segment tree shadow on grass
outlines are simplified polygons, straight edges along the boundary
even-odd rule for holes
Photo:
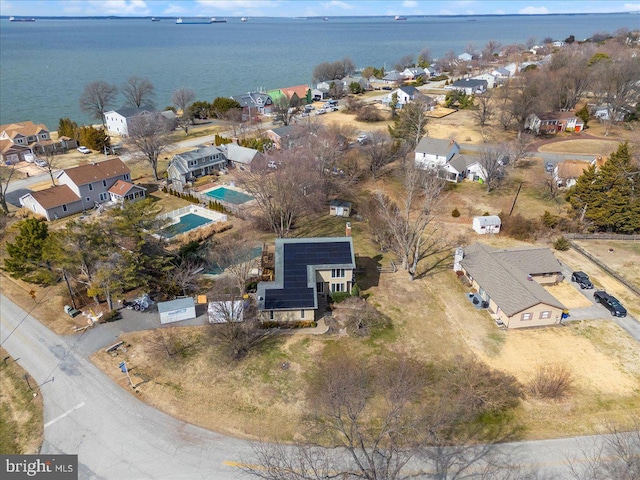
[[[356,256],[356,281],[361,291],[366,290],[372,287],[375,287],[379,285],[380,273],[379,269],[382,265],[382,255],[377,255],[374,257]]]

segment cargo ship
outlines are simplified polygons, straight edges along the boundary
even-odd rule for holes
[[[176,24],[204,24],[221,23],[225,23],[228,21],[225,19],[218,19],[214,17],[208,18],[203,17],[185,18],[180,17],[176,20]]]
[[[407,20],[407,17],[403,17],[403,16],[396,15],[395,18],[396,21],[402,21]]]
[[[28,18],[14,17],[12,16],[8,18],[10,22],[34,22],[37,20],[34,18]]]

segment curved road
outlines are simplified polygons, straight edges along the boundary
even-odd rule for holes
[[[185,480],[208,479],[223,480],[241,478],[241,472],[231,464],[236,461],[252,463],[253,451],[249,442],[225,436],[182,422],[155,409],[136,399],[133,394],[115,384],[88,360],[88,345],[82,345],[90,336],[81,334],[65,337],[56,335],[0,293],[0,342],[13,358],[32,375],[41,387],[44,403],[45,433],[41,453],[58,453],[79,454],[79,479],[103,479],[126,480],[158,479]],[[580,457],[598,437],[581,437],[543,441],[523,442],[503,445],[505,451],[526,468],[535,468],[547,478],[568,478],[564,459]],[[111,343],[113,331],[103,337]]]

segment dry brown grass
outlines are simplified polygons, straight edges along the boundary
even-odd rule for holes
[[[597,139],[566,139],[548,144],[539,147],[537,151],[545,152],[560,153],[608,156],[612,152],[618,148],[619,142],[614,140]]]
[[[25,378],[28,374],[4,349],[0,348],[0,356],[4,359],[0,364],[0,423],[0,454],[38,454],[43,440],[43,408],[42,399],[40,395],[34,397],[34,393],[29,387]],[[31,386],[36,386],[35,380],[29,376]]]
[[[566,365],[554,363],[538,366],[534,375],[528,386],[530,394],[538,398],[558,400],[570,394],[573,387],[573,376],[571,371]]]
[[[555,285],[544,286],[545,289],[564,305],[569,309],[576,308],[588,307],[592,305],[592,303],[570,284],[569,279]]]
[[[640,263],[640,241],[628,241],[605,240],[586,240],[584,241],[576,241],[577,244],[586,250],[627,280],[636,286],[640,288],[640,271],[637,267]]]

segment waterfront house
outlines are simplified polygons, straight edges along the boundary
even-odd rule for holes
[[[406,80],[411,81],[419,80],[418,79],[425,76],[425,71],[423,68],[415,67],[409,67],[404,69],[401,73]]]
[[[274,147],[278,149],[285,148],[290,148],[294,147],[298,138],[296,134],[299,130],[293,125],[285,125],[280,127],[270,129],[266,131],[264,135],[268,138],[273,141]]]
[[[273,101],[267,93],[258,91],[259,92],[250,92],[238,95],[234,95],[230,97],[241,105],[243,114],[243,120],[251,119],[257,115],[255,114],[267,114],[271,113]]]
[[[35,124],[29,121],[0,125],[0,150],[3,162],[8,165],[15,164],[28,158],[28,155],[36,153],[38,148],[55,148],[55,142],[51,141],[49,129],[43,124]]]
[[[88,164],[66,169],[59,173],[56,178],[59,185],[39,191],[31,192],[20,197],[20,204],[49,220],[65,217],[112,201],[121,201],[117,196],[113,197],[110,191],[118,181],[123,181],[133,186],[124,191],[124,187],[120,192],[124,193],[122,199],[139,199],[145,197],[145,189],[131,184],[130,169],[117,157],[101,162]]]
[[[277,322],[284,323],[311,322],[319,319],[324,312],[331,294],[342,292],[350,292],[354,281],[355,260],[352,237],[330,237],[328,238],[280,238],[275,241],[274,268],[274,280],[258,284],[256,296],[261,322]]]
[[[415,87],[406,85],[400,87],[388,94],[387,98],[387,102],[391,101],[394,94],[398,95],[397,96],[397,103],[396,107],[401,108],[406,104],[416,99],[416,97],[420,95],[420,91]]]
[[[584,128],[584,121],[570,112],[547,112],[549,113],[539,114],[533,113],[528,116],[525,122],[525,129],[532,131],[536,134],[554,134],[565,131],[574,132],[581,132]]]
[[[480,94],[485,92],[488,87],[488,82],[482,79],[468,78],[455,81],[452,85],[452,89],[458,90],[463,92],[468,95]]]
[[[144,106],[140,107],[123,107],[117,110],[112,110],[105,113],[105,122],[106,128],[109,133],[125,137],[129,135],[129,129],[133,120],[142,117],[152,115],[161,115],[168,123],[169,129],[174,129],[177,125],[177,116],[174,111],[168,110],[159,113],[153,106]]]
[[[426,137],[420,141],[415,150],[415,160],[416,166],[422,169],[439,169],[452,159],[454,155],[459,153],[460,149],[458,144],[453,140],[445,140]]]
[[[496,77],[493,75],[489,73],[481,73],[483,74],[476,75],[472,77],[472,79],[477,80],[483,80],[487,82],[487,89],[491,89],[495,87],[496,83]]]
[[[168,178],[175,182],[179,182],[183,184],[194,180],[199,177],[211,174],[224,168],[227,164],[227,160],[221,148],[214,146],[204,146],[182,153],[173,156],[167,169]]]
[[[563,280],[560,264],[548,248],[529,248],[497,249],[481,243],[476,243],[456,252],[456,260],[454,268],[464,275],[475,292],[487,306],[489,311],[496,322],[508,328],[517,328],[552,325],[560,322],[565,306],[546,290],[543,286],[557,283]]]
[[[387,73],[382,79],[382,82],[390,84],[402,84],[405,80],[404,76],[401,73],[394,71]]]
[[[457,57],[460,62],[470,62],[473,58],[474,57],[470,54],[466,52],[459,54]]]
[[[298,85],[300,86],[289,87],[271,90],[272,91],[266,92],[274,104],[277,104],[284,99],[288,101],[290,106],[297,106],[309,104],[313,101],[312,92],[310,88],[306,85]]]

